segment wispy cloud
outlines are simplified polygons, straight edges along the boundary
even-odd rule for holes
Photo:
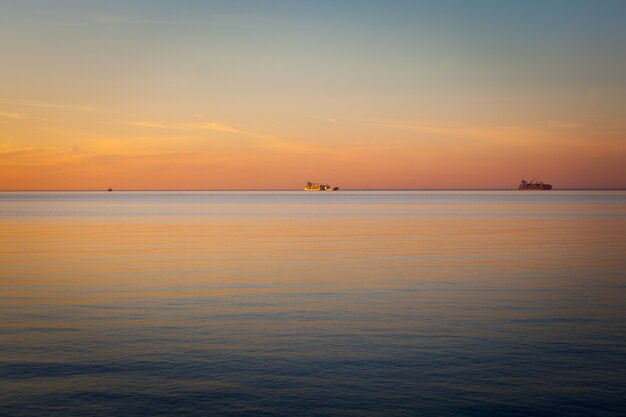
[[[116,122],[132,126],[145,128],[156,129],[178,130],[183,131],[199,131],[208,130],[241,135],[251,137],[262,139],[276,139],[275,137],[257,132],[241,129],[217,122],[209,121],[202,121],[191,123],[166,123],[158,121],[144,120],[117,120]],[[194,115],[194,118],[201,120],[205,120],[201,115]]]
[[[196,119],[200,120],[201,122],[192,123],[188,125],[190,127],[194,129],[207,130],[211,130],[229,133],[233,133],[257,138],[274,140],[278,139],[272,136],[256,132],[241,129],[230,126],[212,121],[208,119],[202,115],[197,113],[192,116]]]
[[[490,140],[538,137],[544,135],[541,131],[524,127],[514,126],[470,126],[456,127],[444,126],[422,125],[399,123],[373,123],[368,126],[382,128],[404,130],[415,132],[432,134],[450,136],[462,139],[486,139]]]
[[[194,123],[187,125],[190,129],[207,130],[212,130],[222,132],[237,134],[258,138],[263,139],[274,139],[273,137],[255,132],[239,129],[226,125],[214,122],[206,122],[202,123]]]
[[[117,122],[128,125],[132,126],[148,128],[159,129],[176,129],[176,126],[172,126],[162,123],[153,121],[145,120],[118,120]]]
[[[165,20],[154,20],[122,15],[103,15],[95,18],[95,22],[100,24],[107,25],[175,25],[182,24],[182,22]]]
[[[548,126],[557,128],[566,129],[579,129],[584,127],[585,125],[581,123],[577,122],[567,121],[549,121],[547,122]]]
[[[26,118],[25,114],[21,113],[10,112],[0,111],[0,117],[4,118],[15,119],[24,119]]]
[[[11,160],[16,157],[32,155],[32,154],[44,152],[50,148],[28,147],[12,147],[5,144],[0,144],[0,161],[6,162],[10,158]]]
[[[95,111],[98,110],[94,107],[86,105],[79,105],[67,104],[55,103],[39,101],[32,101],[12,100],[0,99],[0,103],[18,106],[34,107],[45,108],[60,109],[64,109],[82,111]]]

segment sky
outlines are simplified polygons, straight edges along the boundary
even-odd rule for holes
[[[105,0],[0,0],[0,190],[139,190],[301,189],[307,181],[321,181],[349,189],[514,189],[522,178],[539,178],[559,188],[626,188],[626,1],[529,0],[419,1],[320,0],[316,1]]]

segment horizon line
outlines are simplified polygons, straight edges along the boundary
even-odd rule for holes
[[[306,192],[302,189],[285,188],[275,189],[114,189],[110,191],[107,189],[17,189],[19,190],[3,189],[0,192],[140,192],[148,191],[171,192],[240,192],[259,191],[264,192],[287,191],[299,191]],[[336,191],[521,191],[516,188],[344,188]],[[582,188],[563,188],[548,190],[520,190],[523,191],[626,191],[626,187],[622,188],[594,188],[584,187]]]

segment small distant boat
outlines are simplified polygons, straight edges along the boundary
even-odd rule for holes
[[[113,191],[112,188],[108,188],[107,192],[108,191],[109,192]]]
[[[307,182],[306,186],[304,188],[305,191],[335,191],[339,190],[339,187],[335,186],[331,186],[327,184],[317,183]]]
[[[530,182],[523,179],[518,187],[518,190],[549,190],[553,189],[551,184],[547,184],[542,181],[535,181],[536,178],[533,178]]]

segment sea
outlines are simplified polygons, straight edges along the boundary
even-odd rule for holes
[[[0,192],[0,416],[438,416],[626,416],[626,191],[552,191],[442,191],[234,192]]]

